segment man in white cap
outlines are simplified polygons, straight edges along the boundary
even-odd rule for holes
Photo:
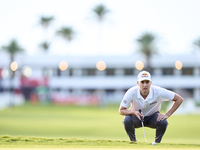
[[[156,86],[150,84],[152,84],[151,77],[150,73],[146,71],[142,71],[138,74],[137,85],[129,89],[125,94],[121,102],[121,104],[119,110],[119,114],[124,115],[125,115],[123,122],[125,130],[129,137],[131,141],[137,142],[135,134],[135,128],[138,128],[142,126],[141,123],[141,116],[143,119],[144,126],[156,129],[156,133],[154,142],[156,143],[160,143],[163,136],[166,130],[168,124],[167,120],[176,110],[181,104],[183,102],[183,98],[179,95],[178,94],[163,88]],[[161,108],[161,103],[164,101],[172,101],[174,102],[171,108],[164,114],[163,114],[159,112]],[[138,112],[140,108],[142,113]]]

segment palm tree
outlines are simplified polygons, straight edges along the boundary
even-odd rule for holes
[[[63,27],[55,33],[57,34],[57,35],[62,37],[64,39],[68,41],[68,42],[72,41],[72,38],[73,40],[75,36],[75,32],[73,28],[71,27]]]
[[[103,23],[106,18],[107,14],[111,11],[109,10],[108,10],[106,6],[102,4],[100,4],[96,5],[94,8],[93,6],[92,12],[94,15],[94,19],[97,20],[98,24],[99,22],[99,28],[98,32],[100,32],[96,35],[98,36],[97,43],[97,50],[99,54],[101,54],[101,50],[104,48],[103,35]]]
[[[66,27],[61,27],[61,29],[56,32],[56,35],[62,37],[65,41],[70,42],[74,39],[75,35],[75,32],[73,28],[72,27],[64,26]],[[60,74],[60,69],[58,69],[58,74]]]
[[[25,51],[23,49],[18,43],[16,39],[12,39],[8,45],[2,46],[2,50],[7,51],[5,52],[9,53],[10,57],[10,65],[14,60],[14,58],[17,53]],[[14,71],[12,71],[11,74],[11,78],[15,77],[14,76]]]
[[[48,51],[49,47],[50,49],[50,44],[52,43],[45,41],[39,44],[40,49],[41,47],[44,51]]]
[[[150,63],[150,58],[151,58],[153,54],[157,53],[156,46],[155,48],[155,43],[157,39],[155,35],[151,33],[147,32],[145,33],[144,33],[136,40],[139,46],[139,51],[143,54],[145,55],[146,63],[146,70],[150,72],[152,71]]]
[[[107,15],[110,11],[104,4],[99,4],[95,6],[94,6],[92,10],[92,12],[94,15],[94,19],[97,20],[98,24],[99,22],[99,28],[97,36],[98,36],[97,43],[97,51],[99,55],[102,54],[102,49],[104,48],[103,35],[103,25],[102,27],[104,20],[105,20]],[[100,104],[101,108],[103,106],[105,106],[105,104],[103,100],[102,99]],[[100,90],[96,92],[99,93],[98,96],[101,96],[101,92],[103,91]]]
[[[195,40],[193,44],[198,47],[199,51],[200,49],[200,38],[199,38]]]
[[[97,19],[100,23],[104,21],[103,20],[105,19],[106,14],[107,14],[111,11],[107,9],[105,5],[101,4],[100,4],[98,5],[93,8],[93,12],[95,15]]]
[[[14,60],[14,58],[17,53],[25,51],[23,49],[18,43],[16,39],[12,39],[8,45],[2,46],[2,47],[1,49],[7,52],[10,56],[10,65]],[[13,79],[15,74],[13,73],[16,73],[12,70],[11,69],[10,84],[10,89],[12,93],[13,91],[13,86],[12,79]],[[13,97],[10,97],[10,106],[13,106]]]
[[[54,17],[52,16],[46,17],[42,16],[41,15],[40,20],[39,22],[42,27],[46,30],[51,24],[54,19]]]
[[[39,24],[43,27],[44,31],[44,42],[42,42],[39,44],[39,48],[40,47],[45,51],[47,51],[50,47],[51,42],[49,42],[47,32],[47,30],[54,20],[54,17],[52,16],[41,16],[39,22]]]

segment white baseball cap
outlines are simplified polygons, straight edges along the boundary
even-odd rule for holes
[[[140,81],[147,80],[151,81],[151,74],[149,72],[145,71],[141,71],[138,75],[138,76],[137,80]]]

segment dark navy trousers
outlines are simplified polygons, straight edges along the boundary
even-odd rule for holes
[[[168,125],[168,123],[166,119],[162,121],[157,121],[158,113],[160,112],[156,112],[150,116],[144,117],[144,121],[143,122],[145,127],[149,127],[155,129],[156,129],[155,141],[156,143],[160,143],[165,132]],[[136,141],[135,130],[135,128],[139,128],[142,127],[141,121],[134,115],[128,115],[124,117],[123,124],[126,131],[131,141]]]

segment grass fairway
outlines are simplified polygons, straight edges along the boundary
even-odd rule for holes
[[[78,106],[56,106],[51,104],[47,105],[37,105],[25,104],[27,105],[7,109],[0,112],[0,149],[21,148],[36,148],[38,149],[53,148],[52,150],[59,148],[76,149],[104,149],[153,149],[200,149],[200,115],[172,116],[168,119],[169,125],[166,133],[163,138],[162,143],[152,147],[151,143],[154,139],[155,134],[155,130],[147,128],[145,130],[148,143],[144,143],[144,138],[142,128],[136,130],[136,132],[138,143],[134,143],[130,142],[123,128],[122,123],[123,116],[118,115],[118,106],[109,106],[102,108],[91,106],[84,107]]]

